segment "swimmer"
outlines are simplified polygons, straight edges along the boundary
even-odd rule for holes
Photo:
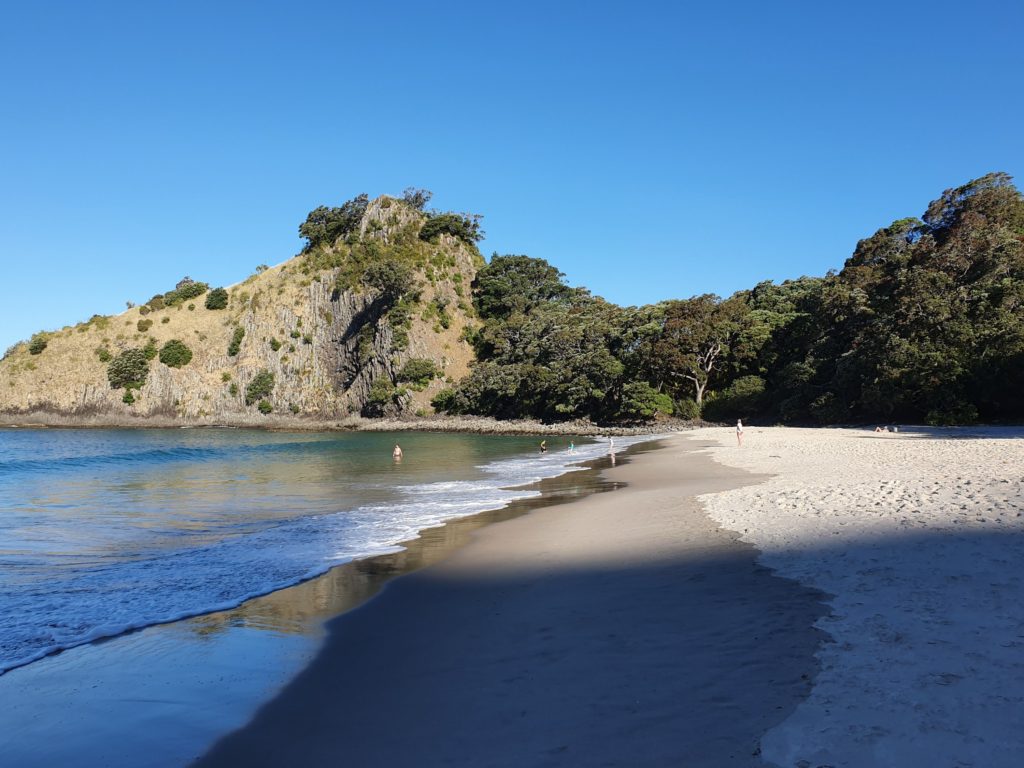
[[[542,453],[546,453],[547,449],[546,440],[542,440],[540,443],[540,452]]]
[[[393,454],[393,459],[396,461],[401,461],[403,457],[403,452],[400,446],[396,443],[394,447]]]

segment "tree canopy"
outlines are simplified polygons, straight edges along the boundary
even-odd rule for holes
[[[884,420],[944,424],[1024,418],[1024,200],[1006,173],[993,173],[946,191],[928,206],[921,218],[900,218],[859,242],[840,272],[776,283],[764,282],[725,299],[707,295],[636,308],[620,308],[564,283],[564,276],[546,261],[525,256],[494,256],[473,283],[473,301],[484,325],[472,335],[478,361],[469,376],[437,401],[447,411],[548,419],[644,420],[669,409],[721,419],[740,417],[795,423],[845,423]]]

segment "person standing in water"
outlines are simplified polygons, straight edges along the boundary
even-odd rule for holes
[[[742,421],[738,418],[736,426],[736,434],[738,447],[742,447],[743,437],[744,427],[743,429]]]
[[[542,440],[540,444],[540,452],[542,453],[546,453],[547,451],[546,440]]]
[[[399,444],[396,443],[394,447],[393,454],[393,460],[397,461],[401,461],[403,457],[403,452]]]
[[[570,441],[568,451],[571,455],[575,453],[575,448],[574,441]]]

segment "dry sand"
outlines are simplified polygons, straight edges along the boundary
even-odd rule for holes
[[[720,463],[774,476],[766,483],[702,497],[713,518],[762,551],[760,562],[803,584],[831,594],[830,612],[817,625],[831,636],[818,655],[822,668],[809,698],[762,739],[764,757],[782,766],[953,766],[1016,767],[1024,765],[1024,507],[1024,429],[934,430],[880,434],[867,430],[748,429],[743,449],[737,449],[733,430],[708,429],[693,434],[718,445],[708,453]]]
[[[763,479],[721,465],[694,451],[702,443],[674,437],[605,474],[629,487],[536,511],[480,530],[471,542],[441,563],[392,581],[376,599],[332,621],[326,646],[314,662],[244,729],[223,739],[199,764],[206,766],[676,766],[760,766],[758,739],[789,716],[810,688],[821,633],[811,627],[823,613],[820,594],[755,564],[756,551],[710,521],[693,496],[753,484]]]

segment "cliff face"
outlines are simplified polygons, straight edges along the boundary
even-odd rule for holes
[[[229,287],[226,309],[206,309],[207,293],[160,309],[160,302],[37,336],[46,347],[32,355],[29,342],[17,345],[0,363],[0,414],[13,416],[45,413],[102,423],[161,416],[189,423],[258,424],[264,411],[326,420],[360,412],[391,415],[401,412],[431,412],[429,401],[441,388],[465,375],[473,354],[461,334],[473,318],[468,289],[483,260],[475,247],[443,232],[431,243],[417,237],[427,216],[402,202],[384,196],[368,204],[357,229],[329,245],[320,246]],[[150,357],[145,381],[140,388],[113,388],[107,373],[112,360],[126,350],[148,348]],[[365,270],[373,264],[403,265],[414,276],[413,287],[399,296],[366,284]],[[171,340],[183,341],[193,355],[182,367],[170,367],[153,354]],[[423,374],[414,383],[401,380],[408,361],[431,361],[439,373],[427,383]],[[247,391],[256,376],[273,374],[271,391],[247,398]],[[230,344],[241,334],[233,355]]]

